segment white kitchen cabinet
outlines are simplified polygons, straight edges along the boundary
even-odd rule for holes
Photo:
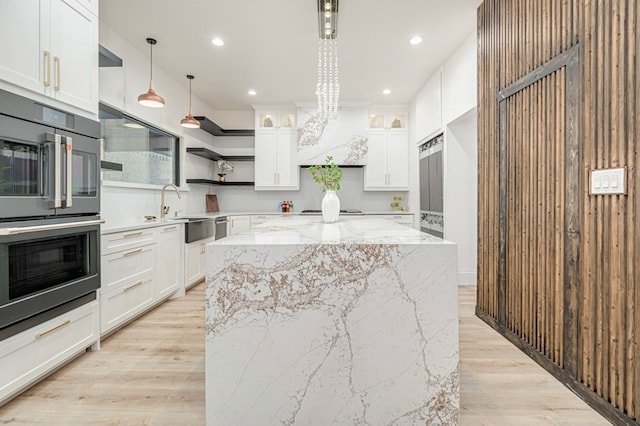
[[[214,241],[213,237],[207,239],[196,241],[185,245],[185,286],[187,289],[199,282],[204,278],[205,274],[206,246],[207,243]]]
[[[161,301],[177,291],[181,284],[181,276],[182,248],[184,235],[181,231],[183,225],[177,224],[175,225],[166,226],[156,228],[157,252],[157,265],[155,275],[155,293],[154,295],[155,301]]]
[[[0,341],[0,406],[15,395],[44,377],[98,342],[100,335],[99,302],[93,301],[58,316],[20,333]]]
[[[296,149],[296,130],[268,129],[256,130],[255,137],[255,190],[299,190],[299,168],[296,163],[295,157]]]
[[[0,39],[5,40],[0,45],[0,78],[2,87],[22,95],[29,95],[20,89],[25,89],[36,96],[37,100],[65,109],[67,104],[97,116],[98,102],[98,18],[92,11],[97,9],[97,0],[5,0],[0,3]]]
[[[415,122],[416,136],[415,140],[419,143],[424,142],[425,139],[430,138],[439,133],[442,133],[443,126],[442,122],[443,120],[442,101],[443,97],[442,92],[442,70],[438,70],[427,82],[422,90],[419,94],[416,100],[416,111]]]
[[[285,109],[284,110],[274,107],[275,108],[261,109],[257,109],[255,117],[256,118],[255,127],[256,130],[269,129],[295,130],[296,126],[296,114],[294,110]]]
[[[369,116],[369,129],[382,129],[398,131],[406,131],[408,122],[408,114],[405,112],[397,112],[393,113],[389,112],[380,112],[372,111]]]
[[[109,246],[109,242],[119,241],[127,242],[126,248],[101,255],[101,271],[102,285],[100,291],[101,317],[101,335],[108,333],[127,322],[153,305],[154,301],[154,273],[156,265],[156,242],[153,228],[137,231],[129,231],[102,236],[102,247]],[[150,233],[154,238],[144,238]]]
[[[388,129],[369,129],[368,150],[368,160],[364,172],[364,191],[393,191],[403,190],[405,191],[409,189],[409,180],[408,167],[409,163],[408,142],[408,134],[406,130]]]
[[[295,126],[296,113],[290,110],[284,111],[276,109],[261,110],[257,108],[255,116],[256,117],[255,148],[255,190],[299,190],[299,168],[296,161],[296,148],[297,134]]]
[[[251,216],[230,216],[229,221],[228,234],[233,235],[249,230],[251,226]]]

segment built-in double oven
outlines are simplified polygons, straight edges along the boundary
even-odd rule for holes
[[[100,286],[99,266],[100,208],[99,179],[100,155],[100,123],[0,90],[0,340],[96,298],[96,291]]]

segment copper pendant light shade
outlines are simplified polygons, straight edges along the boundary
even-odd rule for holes
[[[189,79],[189,111],[187,116],[181,120],[180,125],[186,128],[200,128],[200,122],[193,117],[191,105],[191,82],[194,78],[193,74],[185,76]]]
[[[155,92],[153,88],[152,71],[153,55],[152,57],[153,47],[157,42],[154,38],[147,38],[146,40],[150,45],[150,79],[149,88],[147,92],[142,94],[138,96],[138,100],[139,104],[147,107],[156,108],[160,108],[164,107],[165,103],[164,99]]]

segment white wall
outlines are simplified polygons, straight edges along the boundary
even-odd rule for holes
[[[444,238],[456,243],[458,247],[459,284],[475,284],[477,275],[477,68],[477,37],[475,27],[465,40],[427,81],[412,104],[417,125],[414,140],[417,144],[440,133],[444,132],[444,165],[443,169],[444,201]]]
[[[445,130],[444,171],[444,235],[446,239],[456,242],[458,247],[458,256],[459,284],[476,284],[477,274],[477,128],[476,107],[448,124]]]
[[[166,101],[165,107],[160,109],[147,108],[137,104],[137,96],[147,90],[149,82],[149,56],[148,44],[142,39],[131,44],[101,21],[99,38],[102,45],[123,59],[123,67],[100,69],[100,101],[180,137],[182,144],[181,160],[182,172],[181,193],[182,199],[178,200],[173,191],[166,191],[166,204],[170,206],[170,216],[177,210],[184,214],[205,212],[205,194],[217,194],[220,208],[226,211],[264,212],[275,211],[281,200],[293,200],[295,211],[320,208],[321,191],[305,170],[301,170],[300,191],[255,191],[252,187],[214,186],[184,183],[186,178],[218,178],[214,162],[186,153],[185,147],[206,147],[225,155],[254,155],[254,137],[214,137],[199,129],[184,129],[178,124],[188,110],[188,81],[175,81],[154,64],[154,88]],[[127,221],[149,215],[159,216],[160,204],[160,190],[156,187],[141,188],[122,185],[114,186],[102,185],[102,216],[105,220],[113,222]],[[408,192],[363,192],[363,169],[353,169],[344,169],[343,189],[338,194],[342,201],[342,207],[372,211],[391,211],[390,203],[393,195],[403,195],[406,200],[410,198]],[[241,129],[254,128],[254,111],[215,111],[195,95],[192,100],[194,113],[205,115],[225,129]],[[253,181],[253,162],[234,162],[235,169],[227,179]],[[412,165],[409,172],[417,174],[417,166]],[[198,75],[192,85],[197,88]]]

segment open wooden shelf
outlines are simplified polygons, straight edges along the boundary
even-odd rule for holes
[[[215,136],[255,136],[255,129],[224,129],[215,123],[204,116],[195,116],[194,118],[200,122],[200,129],[201,129]]]
[[[190,184],[206,184],[210,185],[229,186],[254,186],[255,184],[254,182],[244,181],[230,181],[220,182],[215,180],[207,179],[186,179],[186,182]]]
[[[229,161],[254,161],[255,157],[253,156],[225,156],[206,148],[190,148],[186,148],[186,152],[195,155],[205,158],[212,161],[224,160]]]

